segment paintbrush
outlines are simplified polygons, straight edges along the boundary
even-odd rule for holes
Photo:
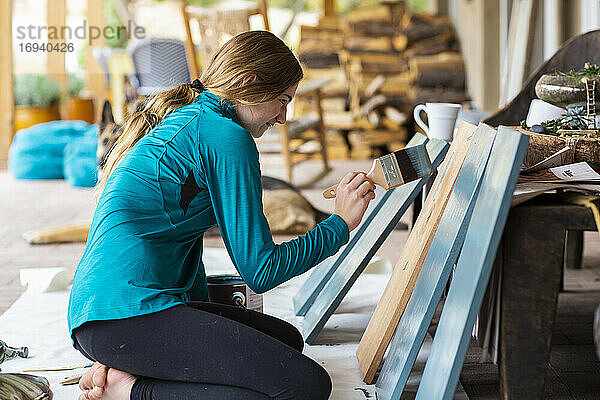
[[[375,159],[371,168],[366,176],[371,182],[382,187],[387,190],[421,178],[429,176],[433,174],[434,170],[424,144],[423,144],[402,149]],[[328,188],[323,192],[323,196],[328,199],[336,197],[337,184]]]

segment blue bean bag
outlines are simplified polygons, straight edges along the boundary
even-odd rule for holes
[[[71,186],[80,187],[92,187],[96,185],[97,181],[97,162],[96,158],[97,142],[97,132],[95,128],[91,130],[91,134],[85,134],[80,138],[75,139],[66,146],[64,151],[63,172],[64,177]]]
[[[69,177],[69,182],[81,186],[93,186],[90,174],[95,174],[96,166],[95,148],[97,139],[97,127],[82,121],[53,121],[45,123],[38,124],[17,132],[10,147],[8,165],[13,176],[18,179],[64,179],[66,172]],[[64,165],[66,152],[70,161],[68,166]],[[67,151],[68,146],[74,147]]]

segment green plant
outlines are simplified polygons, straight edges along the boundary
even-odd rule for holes
[[[16,105],[31,106],[50,106],[58,103],[61,97],[60,88],[60,84],[56,81],[44,75],[32,74],[17,75],[14,80],[14,96]]]
[[[572,68],[567,72],[562,72],[555,69],[555,73],[566,76],[579,79],[586,78],[594,78],[598,79],[600,76],[600,66],[593,64],[586,63],[583,69],[579,70],[578,71]]]
[[[84,88],[85,87],[85,83],[84,81],[79,75],[75,74],[69,74],[68,77],[68,94],[71,96],[79,96]]]
[[[409,9],[415,12],[426,12],[428,7],[427,0],[408,0],[407,3]]]
[[[104,13],[104,22],[106,27],[112,27],[115,31],[120,26],[126,26],[128,21],[121,21],[117,12],[115,4],[115,0],[104,0],[104,5],[103,9]],[[122,33],[117,35],[111,35],[111,37],[107,37],[105,41],[106,46],[112,48],[125,48],[127,43],[127,35]]]
[[[87,66],[87,56],[86,47],[82,45],[77,52],[77,61],[78,69],[83,71],[86,70]]]
[[[558,130],[588,130],[588,119],[583,106],[575,106],[567,109],[567,113],[562,117],[555,119],[544,121],[539,124],[543,128],[542,132],[536,132],[539,133],[543,133],[555,136],[559,135]],[[527,130],[534,130],[535,125],[531,127],[528,127],[524,119],[521,123],[521,127]]]

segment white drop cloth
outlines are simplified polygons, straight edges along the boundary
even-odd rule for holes
[[[69,294],[68,290],[41,292],[50,285],[36,280],[30,272],[23,279],[30,282],[29,288],[0,318],[0,339],[13,347],[28,346],[30,358],[10,360],[0,365],[2,372],[21,372],[25,369],[33,369],[85,365],[91,363],[73,348],[67,329],[66,314]],[[333,382],[332,400],[347,400],[375,399],[375,385],[365,385],[360,378],[355,352],[363,332],[389,278],[389,273],[377,274],[363,274],[357,281],[319,336],[316,345],[305,345],[305,354],[319,362],[329,373]],[[264,312],[289,321],[300,328],[302,319],[294,315],[292,299],[309,273],[293,279],[264,295]],[[79,390],[76,385],[62,387],[58,382],[66,376],[84,371],[82,368],[69,371],[49,372],[31,372],[49,379],[56,400],[76,400]],[[235,271],[225,249],[206,248],[204,258],[208,274],[231,273]],[[431,340],[428,336],[422,349],[406,390],[408,399],[415,393],[418,382],[418,371],[422,371]],[[56,287],[57,280],[51,274],[39,272],[40,280],[53,280],[52,290],[61,289]],[[468,399],[459,383],[456,399]]]

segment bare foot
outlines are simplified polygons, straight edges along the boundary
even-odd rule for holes
[[[79,382],[79,388],[83,391],[87,391],[91,390],[95,387],[103,388],[106,382],[106,376],[109,368],[97,361],[81,378]]]
[[[129,400],[131,389],[136,379],[136,377],[126,372],[107,367],[97,363],[84,375],[80,381],[80,388],[84,391],[79,395],[79,400]]]

